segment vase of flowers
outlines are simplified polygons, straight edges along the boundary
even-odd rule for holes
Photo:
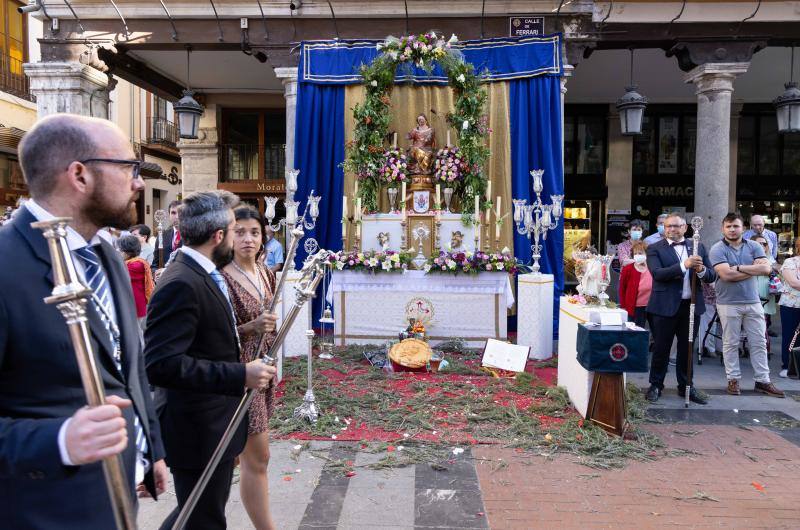
[[[458,147],[453,146],[440,149],[437,153],[436,160],[434,164],[434,180],[442,183],[447,187],[453,187],[463,179],[464,172],[467,168],[467,164],[462,155]]]

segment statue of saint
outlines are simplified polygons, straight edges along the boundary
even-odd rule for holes
[[[407,138],[411,141],[411,145],[408,151],[408,169],[411,174],[431,174],[433,163],[435,144],[435,132],[433,128],[429,126],[427,118],[424,114],[417,115],[417,126],[407,134]]]

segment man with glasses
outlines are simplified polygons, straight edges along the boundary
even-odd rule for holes
[[[710,252],[710,260],[719,278],[715,285],[717,296],[717,310],[723,330],[723,355],[727,379],[727,394],[740,395],[741,373],[739,363],[739,346],[742,329],[747,338],[751,363],[754,371],[755,391],[779,398],[786,397],[771,381],[766,344],[766,329],[765,316],[756,285],[756,277],[769,275],[771,268],[763,248],[755,242],[743,239],[743,219],[738,213],[729,213],[722,220],[723,239],[713,245]]]
[[[763,236],[768,241],[769,247],[769,251],[774,259],[777,259],[778,249],[778,237],[775,232],[766,228],[763,216],[755,214],[750,217],[750,228],[743,233],[742,237],[746,240],[751,240],[755,236]]]
[[[139,163],[125,134],[109,121],[60,113],[40,120],[26,135],[19,147],[21,168],[32,197],[0,232],[0,372],[0,510],[5,528],[115,528],[115,521],[100,460],[120,453],[129,491],[155,495],[165,490],[168,478],[162,442],[146,376],[134,301],[127,269],[113,247],[97,235],[102,227],[124,228],[136,221],[135,203],[144,186],[139,176]],[[68,329],[58,308],[43,301],[53,291],[53,269],[46,239],[31,223],[56,217],[70,217],[66,241],[79,277],[95,294],[86,306],[91,345],[107,398],[104,406],[88,408]]]
[[[697,390],[687,377],[689,321],[691,300],[691,275],[695,275],[704,282],[711,283],[717,278],[709,262],[705,249],[701,244],[694,255],[693,241],[684,237],[687,230],[686,220],[680,215],[674,213],[668,215],[665,221],[665,239],[647,247],[647,264],[653,279],[652,291],[647,307],[647,314],[654,341],[649,381],[650,385],[645,397],[653,403],[661,397],[669,364],[669,357],[673,340],[677,337],[676,370],[679,397],[685,397],[687,383],[691,386],[690,401],[700,404],[707,404],[707,396]],[[706,311],[701,288],[696,288],[695,296],[694,336],[697,336],[700,316]]]

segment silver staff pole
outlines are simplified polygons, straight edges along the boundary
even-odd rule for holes
[[[691,293],[691,298],[689,314],[688,348],[687,359],[687,382],[685,392],[685,408],[689,407],[692,385],[694,352],[694,330],[695,308],[695,298],[697,286],[697,273],[693,270],[690,271]],[[698,252],[700,243],[700,231],[703,226],[703,219],[698,216],[692,218],[691,224],[693,231],[693,250],[692,257],[698,256]]]
[[[273,364],[282,344],[289,332],[294,321],[305,303],[315,296],[317,287],[324,276],[324,263],[328,260],[329,251],[321,250],[307,259],[301,271],[301,277],[296,288],[296,299],[285,320],[278,331],[276,339],[265,356],[260,359],[267,364]],[[257,389],[247,389],[235,412],[221,438],[209,462],[180,512],[171,530],[183,530],[193,510],[247,412],[258,391]]]

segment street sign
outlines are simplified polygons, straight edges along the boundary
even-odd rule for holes
[[[544,34],[544,17],[540,16],[531,16],[527,17],[509,17],[509,35],[513,37],[540,36]]]

